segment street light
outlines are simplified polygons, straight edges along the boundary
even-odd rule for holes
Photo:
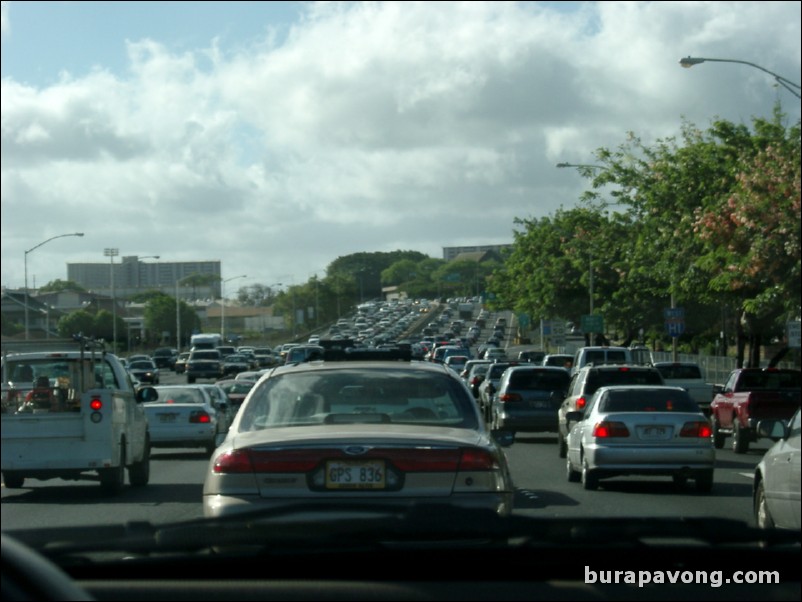
[[[704,58],[688,56],[679,60],[679,64],[685,68],[691,68],[692,66],[706,62],[722,62],[744,64],[760,70],[772,76],[777,83],[781,85],[798,98],[802,98],[800,95],[800,85],[789,80],[765,68],[753,63],[746,61],[730,59]]]
[[[575,164],[562,162],[556,164],[556,167],[561,168],[565,168],[572,167],[576,168],[595,169],[609,170],[609,168],[605,166],[600,165],[586,164]]]
[[[25,325],[25,339],[29,340],[29,318],[28,307],[29,303],[28,294],[28,282],[27,257],[29,253],[49,242],[58,238],[75,236],[79,237],[83,237],[85,233],[68,233],[52,237],[38,244],[24,252],[24,275],[25,297],[24,309]]]
[[[221,336],[224,342],[226,341],[225,336],[225,283],[237,279],[242,278],[246,278],[248,275],[241,275],[229,278],[222,281],[221,286],[221,295],[222,299],[221,310]]]
[[[119,248],[106,248],[104,251],[104,256],[110,257],[110,281],[112,305],[113,329],[113,341],[112,352],[116,354],[117,333],[116,312],[116,302],[114,282],[114,263],[113,261],[115,256],[119,255]]]

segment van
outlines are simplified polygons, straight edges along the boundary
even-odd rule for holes
[[[629,364],[633,363],[630,349],[624,347],[602,346],[590,346],[579,348],[575,353],[571,372],[572,374],[589,364],[594,365],[619,364]]]

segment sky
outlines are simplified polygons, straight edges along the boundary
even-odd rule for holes
[[[120,256],[160,256],[159,262],[220,261],[222,279],[244,276],[226,290],[251,285],[302,284],[340,257],[361,252],[417,251],[441,259],[443,247],[510,244],[519,219],[541,218],[575,205],[589,183],[574,169],[556,169],[557,162],[593,164],[596,149],[620,147],[631,131],[647,143],[678,136],[684,121],[706,130],[718,118],[751,125],[753,117],[770,117],[778,101],[791,123],[800,119],[800,101],[757,67],[714,61],[683,70],[678,61],[687,56],[746,61],[800,83],[800,2],[408,2],[2,2],[2,286],[23,288],[26,262],[30,287],[67,277],[67,263],[108,263],[103,249],[118,248]]]

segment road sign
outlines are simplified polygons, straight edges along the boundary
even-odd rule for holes
[[[678,307],[664,308],[664,315],[666,330],[669,335],[673,337],[677,337],[683,334],[685,330],[685,325],[684,308]]]
[[[603,316],[596,314],[587,314],[581,316],[581,328],[584,333],[603,333],[604,327]]]
[[[788,341],[788,346],[794,348],[800,348],[800,321],[787,321]]]

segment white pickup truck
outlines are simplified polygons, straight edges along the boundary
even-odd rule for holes
[[[2,474],[6,488],[21,488],[26,478],[45,480],[56,478],[78,480],[93,472],[106,493],[116,494],[124,487],[126,467],[131,486],[143,486],[148,483],[150,470],[150,446],[147,420],[141,403],[157,399],[158,393],[151,387],[136,388],[119,359],[112,354],[104,352],[101,345],[76,336],[76,340],[4,342],[2,346],[2,413],[0,421],[2,445]]]
[[[701,368],[698,364],[691,362],[657,362],[653,364],[660,372],[666,385],[683,387],[697,403],[705,415],[710,416],[710,405],[714,396],[714,385],[705,381]]]

